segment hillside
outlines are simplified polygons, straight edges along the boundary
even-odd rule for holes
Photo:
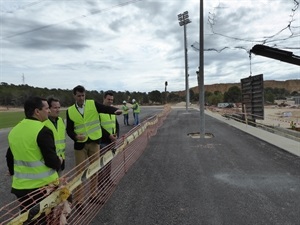
[[[287,90],[291,93],[291,92],[296,91],[300,93],[300,80],[298,79],[294,80],[279,81],[271,80],[265,80],[264,83],[264,88],[270,87],[271,88],[283,88]],[[235,86],[237,86],[241,88],[241,84],[239,83],[221,83],[219,84],[205,85],[205,91],[212,92],[219,91],[223,93],[227,91],[230,87]],[[193,93],[199,93],[198,86],[195,87],[189,88],[195,92]],[[178,94],[181,95],[181,94],[185,95],[185,91],[179,91]]]

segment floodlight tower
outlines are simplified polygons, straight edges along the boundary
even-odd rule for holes
[[[167,89],[168,83],[169,82],[165,81],[165,104],[167,104]]]
[[[200,138],[205,138],[205,119],[204,106],[205,108],[204,97],[205,93],[204,86],[204,24],[203,20],[204,16],[203,3],[204,0],[200,0],[199,23],[199,50],[199,71],[198,78],[199,96],[200,116]]]
[[[187,52],[187,48],[186,31],[186,25],[189,23],[191,23],[191,20],[189,18],[188,11],[183,12],[185,13],[178,14],[179,25],[184,27],[184,46],[185,64],[185,75],[186,93],[186,113],[188,110],[188,105],[190,100],[189,97],[189,92],[188,75],[188,65]]]

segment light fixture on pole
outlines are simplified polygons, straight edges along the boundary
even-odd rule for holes
[[[189,99],[189,92],[188,75],[188,65],[187,52],[187,48],[186,31],[186,25],[189,23],[191,23],[191,20],[189,18],[188,11],[186,11],[183,13],[178,15],[179,25],[184,27],[184,46],[185,64],[185,75],[186,93],[186,111],[188,111],[188,105],[190,100]]]

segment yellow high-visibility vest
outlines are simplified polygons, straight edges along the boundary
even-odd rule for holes
[[[99,113],[100,119],[101,127],[106,130],[109,134],[116,134],[116,115],[100,113],[100,115]]]
[[[74,132],[77,134],[81,134],[85,135],[86,138],[82,141],[77,141],[80,142],[86,142],[89,138],[92,140],[96,140],[101,138],[102,137],[102,133],[100,127],[99,114],[97,111],[94,100],[86,100],[85,102],[84,113],[82,116],[75,106],[75,104],[69,107],[68,109],[68,113],[70,118],[74,123],[74,128],[75,128]]]
[[[125,115],[123,114],[128,114],[129,112],[129,107],[128,107],[125,105],[123,105],[122,108],[122,114]]]
[[[136,113],[140,113],[140,107],[138,103],[136,101],[133,105],[133,112]]]
[[[56,148],[56,152],[58,156],[63,158],[64,160],[65,158],[66,139],[66,137],[65,132],[66,134],[66,128],[63,119],[60,117],[58,117],[57,124],[57,129],[54,125],[52,121],[49,119],[45,121],[45,125],[50,129],[52,130],[54,137],[55,144]]]
[[[46,166],[43,159],[43,156],[39,147],[36,140],[39,133],[44,126],[44,123],[36,120],[24,119],[17,125],[12,129],[8,136],[9,145],[13,155],[14,159],[14,172],[12,184],[12,187],[16,189],[33,189],[42,187],[58,180],[58,173],[53,169]]]

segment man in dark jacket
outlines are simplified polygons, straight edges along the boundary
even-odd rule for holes
[[[117,139],[119,135],[119,124],[116,115],[111,115],[99,113],[101,114],[99,114],[102,133],[102,137],[100,143],[100,156],[104,155],[107,151],[112,150],[114,154],[114,148],[115,146],[109,144],[116,142]],[[102,199],[103,203],[105,201],[105,197],[107,190],[111,188],[113,185],[113,183],[111,175],[111,161],[110,161],[102,168],[101,169],[98,180],[99,187],[101,188],[100,195],[101,193],[103,200]],[[104,105],[108,106],[112,106],[114,98],[113,93],[112,91],[108,91],[104,93],[103,104]],[[107,146],[110,145],[110,147]]]
[[[39,202],[45,197],[45,193],[35,191],[49,184],[58,185],[58,175],[57,171],[60,169],[63,159],[56,154],[53,132],[45,126],[44,121],[48,120],[49,107],[46,99],[43,99],[39,97],[30,97],[25,101],[24,108],[26,118],[16,125],[10,132],[8,136],[9,147],[6,154],[6,159],[9,172],[13,177],[11,192],[16,195],[21,205],[20,204],[21,213],[27,210],[35,204]]]
[[[82,172],[84,168],[83,162],[88,159],[91,164],[99,158],[99,143],[102,135],[99,118],[99,113],[101,113],[117,115],[123,112],[117,108],[110,106],[106,106],[95,101],[89,99],[85,99],[85,89],[82,85],[78,85],[73,89],[73,93],[75,101],[73,105],[69,107],[66,113],[66,124],[67,122],[66,130],[68,135],[74,142],[74,147],[75,161],[78,171]],[[97,185],[97,181],[96,177],[90,177],[91,182],[90,191],[92,200],[97,198],[97,193],[96,189]],[[75,201],[77,201],[77,205],[81,205],[84,199],[84,191],[81,184],[76,192]]]

